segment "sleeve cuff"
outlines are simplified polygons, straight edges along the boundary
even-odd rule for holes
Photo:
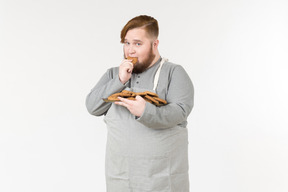
[[[148,121],[151,116],[151,113],[154,113],[152,112],[154,107],[155,107],[154,105],[148,102],[146,102],[145,108],[143,114],[139,117],[135,117],[136,120],[142,123],[145,123],[143,122]]]

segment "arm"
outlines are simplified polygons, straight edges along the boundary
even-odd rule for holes
[[[86,98],[86,106],[89,113],[96,116],[100,116],[107,113],[107,112],[111,105],[111,103],[105,103],[102,99],[102,98],[106,98],[112,94],[118,92],[122,91],[126,86],[125,86],[131,77],[132,72],[133,68],[133,64],[130,62],[133,60],[124,59],[121,63],[119,67],[120,68],[112,68],[105,73],[97,84],[91,91]]]
[[[106,113],[110,107],[112,103],[107,103],[102,100],[102,98],[106,98],[112,94],[118,92],[119,92],[125,88],[126,86],[121,83],[119,79],[118,72],[113,72],[112,68],[105,73],[96,85],[87,96],[86,99],[86,107],[89,113],[96,116],[100,116]]]
[[[166,99],[168,103],[167,105],[161,107],[157,107],[149,103],[147,103],[144,111],[142,115],[138,120],[141,123],[148,127],[155,129],[161,129],[170,128],[175,126],[187,120],[187,118],[191,111],[193,107],[194,101],[194,88],[192,83],[188,75],[182,66],[177,66],[172,72],[168,86],[167,98]]]

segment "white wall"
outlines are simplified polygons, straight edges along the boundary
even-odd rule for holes
[[[190,162],[191,191],[196,192],[288,192],[288,121],[286,117],[288,113],[287,92],[288,52],[288,2],[284,0],[240,0],[156,1],[152,0],[140,1],[94,1],[90,0],[78,1],[59,0],[41,1],[0,0],[0,118],[0,192],[22,192],[105,191],[104,164],[106,129],[102,117],[94,117],[88,114],[85,107],[85,97],[107,68],[119,65],[122,58],[122,46],[119,42],[120,31],[127,21],[133,17],[142,14],[152,15],[158,20],[160,27],[160,53],[171,61],[183,65],[189,74],[195,86],[195,106],[189,118]]]

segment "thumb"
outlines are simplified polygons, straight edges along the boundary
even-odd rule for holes
[[[142,100],[144,99],[140,96],[138,94],[135,98],[137,101]]]

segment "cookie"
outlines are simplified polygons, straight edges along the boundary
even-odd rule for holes
[[[159,101],[156,100],[152,97],[148,95],[145,95],[144,97],[149,100],[153,102],[151,103],[154,103],[158,105],[159,105]]]
[[[143,92],[146,93],[146,94],[154,97],[158,97],[159,96],[155,93],[148,91]]]
[[[154,97],[154,99],[165,105],[166,103],[167,105],[167,101],[158,97]]]
[[[137,62],[138,60],[138,58],[136,57],[129,57],[128,55],[127,59],[129,60],[133,60],[131,61],[134,66]]]
[[[130,96],[134,96],[133,97],[137,95],[134,93],[134,92],[126,90],[124,90],[120,93],[130,94]]]

